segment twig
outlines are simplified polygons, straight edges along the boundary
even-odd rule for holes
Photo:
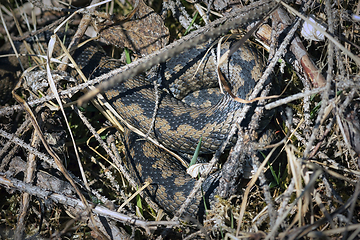
[[[1,172],[5,169],[7,164],[8,164],[12,157],[15,152],[17,151],[18,145],[15,145],[15,147],[11,149],[7,156],[6,156],[2,159],[1,164],[0,170]],[[27,128],[29,127],[30,122],[29,118],[22,123],[20,127],[19,126],[14,134],[16,136],[23,135],[23,131]],[[12,143],[11,141],[7,141],[6,143],[0,151],[0,158],[2,158],[2,155],[6,153],[9,149],[11,147]]]
[[[265,105],[265,109],[269,110],[277,107],[288,103],[295,100],[309,96],[322,92],[327,89],[325,88],[327,87],[320,87],[322,88],[318,88],[311,90],[305,91],[304,93],[300,93],[292,95],[288,97]]]
[[[8,178],[4,176],[0,175],[0,184],[6,187],[15,189],[22,192],[26,192],[32,195],[39,197],[43,199],[50,199],[57,203],[63,204],[63,205],[85,210],[86,208],[82,201],[79,200],[72,197],[68,197],[59,193],[52,192],[41,188],[18,180],[13,178]],[[126,215],[113,211],[101,206],[95,206],[91,209],[94,214],[98,214],[102,216],[110,218],[124,223],[136,225],[143,228],[148,231],[150,227],[160,225],[177,225],[181,224],[177,221],[153,221],[151,222],[126,216]]]
[[[180,1],[178,0],[171,0],[163,3],[168,5],[165,7],[169,7],[171,11],[174,18],[178,20],[183,27],[184,29],[188,29],[190,25],[192,20],[188,13],[186,11],[184,7]],[[201,27],[198,24],[194,23],[193,26],[197,29]],[[179,14],[179,9],[180,11],[181,14]]]
[[[15,233],[14,239],[19,240],[23,239],[24,235],[25,229],[26,214],[29,207],[30,199],[30,194],[28,193],[22,193],[20,212],[18,216],[17,225]],[[24,181],[26,183],[32,183],[34,177],[34,173],[36,169],[36,156],[33,154],[29,154],[28,158],[26,171]],[[37,134],[33,131],[31,143],[30,145],[35,148],[39,145],[40,141],[40,139]],[[38,111],[42,108],[38,107],[37,109]],[[41,228],[41,224],[39,227],[39,232]]]
[[[322,103],[314,126],[312,134],[309,140],[303,155],[305,159],[306,158],[307,158],[309,154],[318,133],[320,125],[323,120],[324,114],[329,100],[329,96],[331,91],[331,84],[333,77],[333,67],[334,63],[333,61],[334,51],[333,42],[331,41],[328,46],[328,72],[327,70],[328,75],[327,76],[325,90],[322,95]],[[328,18],[331,18],[332,11],[330,6],[326,7],[327,11]],[[332,32],[332,28],[329,28],[329,31]]]
[[[1,129],[0,130],[0,136],[6,138],[13,143],[18,145],[27,150],[31,153],[35,154],[37,157],[43,160],[49,164],[52,167],[59,170],[59,169],[53,160],[53,159],[50,158],[43,153],[32,147],[21,139],[12,134],[6,132]]]

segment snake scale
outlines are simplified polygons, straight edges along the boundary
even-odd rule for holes
[[[210,106],[190,106],[181,100],[188,94],[194,91],[193,95],[202,94],[203,90],[217,86],[216,67],[214,57],[208,51],[210,44],[204,44],[182,52],[146,75],[141,75],[127,80],[104,93],[107,99],[125,121],[145,134],[150,132],[150,137],[156,139],[167,148],[178,153],[182,156],[193,155],[201,136],[202,140],[200,154],[213,153],[227,137],[228,133],[237,113],[242,110],[243,104],[235,101],[226,93],[219,99],[206,104]],[[174,213],[179,208],[195,185],[196,180],[186,173],[186,167],[170,154],[147,141],[138,137],[138,135],[126,129],[124,141],[127,152],[126,165],[140,186],[146,181],[151,183],[145,191],[156,203],[170,213]],[[263,66],[255,50],[246,45],[234,53],[228,61],[222,65],[221,70],[227,80],[238,97],[245,99],[255,85],[261,74]],[[122,65],[106,56],[105,52],[94,43],[88,43],[75,51],[73,57],[86,77],[94,78]],[[203,215],[204,205],[210,206],[209,199],[213,198],[219,183],[219,176],[215,173],[207,178],[202,187],[203,195],[199,192],[187,209],[187,213],[194,215]],[[153,82],[159,83],[159,103],[156,105],[156,97]],[[221,51],[223,53],[231,46],[230,42],[223,44]],[[155,126],[151,127],[155,106],[158,107],[155,116]],[[204,195],[206,201],[200,201]],[[76,75],[75,71],[70,72]]]

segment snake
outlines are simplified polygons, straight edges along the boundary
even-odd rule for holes
[[[173,57],[148,73],[126,80],[104,93],[108,101],[114,108],[123,120],[169,149],[181,155],[186,163],[190,162],[187,156],[194,154],[200,138],[202,138],[200,154],[207,154],[214,153],[226,139],[238,113],[242,111],[244,104],[236,101],[226,92],[222,94],[212,94],[216,100],[202,99],[206,102],[192,105],[186,102],[189,94],[192,98],[207,92],[218,90],[217,64],[213,55],[208,51],[213,43],[200,45],[185,51]],[[169,213],[174,213],[178,210],[193,188],[197,180],[190,176],[185,165],[169,153],[131,131],[126,128],[124,136],[124,143],[127,155],[125,164],[140,186],[147,182],[151,184],[144,191],[150,198]],[[234,53],[220,68],[236,96],[246,100],[262,74],[264,65],[255,49],[245,43],[241,48]],[[187,208],[186,213],[192,216],[200,216],[204,214],[204,209],[210,207],[216,191],[219,186],[219,174],[215,173],[207,178],[202,186],[203,193],[199,192]],[[102,53],[91,51],[85,47],[74,54],[75,61],[81,63],[83,71],[97,64],[99,68],[91,73],[93,78],[104,73],[104,69],[111,69],[114,63],[106,61],[101,57]],[[229,41],[222,45],[220,51],[223,55],[231,46],[233,42]],[[156,92],[154,88],[154,83],[159,86]],[[230,142],[229,146],[235,141],[234,137]],[[154,117],[155,121],[152,127]]]
[[[185,162],[189,162],[188,156],[193,154],[201,138],[200,154],[210,154],[217,150],[228,136],[231,126],[236,121],[236,116],[242,109],[244,104],[236,101],[226,92],[220,95],[216,94],[215,100],[203,99],[202,103],[193,105],[187,103],[187,96],[195,97],[211,90],[217,93],[218,80],[216,71],[217,67],[215,56],[208,51],[213,44],[206,43],[185,51],[172,58],[148,72],[126,80],[104,93],[107,100],[114,108],[124,121],[151,138],[156,140],[164,147],[179,154]],[[125,163],[129,171],[140,186],[147,182],[151,183],[144,191],[152,200],[169,213],[174,213],[178,210],[193,188],[197,180],[186,173],[187,167],[170,153],[125,128],[124,137],[124,144],[126,151]],[[240,47],[220,68],[233,93],[240,98],[246,99],[260,78],[264,66],[256,50],[247,44]],[[109,58],[102,48],[91,42],[75,50],[73,58],[87,78],[95,78],[123,65]],[[186,210],[187,214],[193,215],[204,215],[204,209],[210,207],[219,184],[219,173],[213,173],[205,180],[202,186],[202,191],[196,195]],[[222,45],[220,51],[222,55],[233,44],[229,41]],[[156,92],[154,88],[154,83],[159,86]],[[229,147],[235,141],[234,137],[230,142]],[[77,73],[72,70],[72,74],[76,77]]]

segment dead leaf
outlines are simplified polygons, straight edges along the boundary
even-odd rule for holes
[[[169,31],[160,16],[151,8],[146,5],[143,0],[139,0],[138,4],[132,13],[130,13],[131,16],[124,20],[116,22],[103,24],[102,26],[98,25],[100,38],[106,42],[106,43],[120,47],[126,47],[137,53],[143,55],[147,55],[154,51],[159,50],[167,44],[169,40]]]

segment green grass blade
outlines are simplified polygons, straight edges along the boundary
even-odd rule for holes
[[[195,15],[192,20],[189,26],[186,30],[186,33],[185,31],[184,36],[189,32],[197,17],[198,13],[197,11],[195,14]]]
[[[194,154],[191,161],[189,165],[189,167],[195,164],[199,154],[201,146],[202,141],[202,137],[200,137],[200,139]]]

